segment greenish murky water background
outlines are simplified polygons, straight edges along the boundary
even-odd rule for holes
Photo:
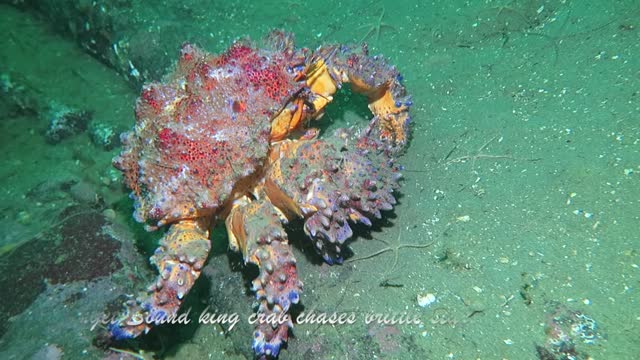
[[[345,265],[329,267],[300,245],[295,252],[305,289],[301,299],[306,309],[328,312],[355,312],[361,320],[353,325],[298,325],[281,359],[560,359],[562,354],[580,359],[635,359],[640,353],[639,327],[640,219],[640,5],[635,1],[358,1],[311,2],[297,1],[162,2],[60,2],[56,7],[81,9],[78,24],[111,13],[113,20],[135,25],[119,34],[103,29],[113,51],[107,55],[110,68],[86,53],[92,39],[83,38],[76,25],[53,23],[41,10],[49,2],[1,2],[0,62],[4,91],[1,106],[0,254],[5,260],[30,241],[52,250],[64,240],[51,234],[67,219],[59,215],[71,205],[102,213],[118,227],[121,241],[138,244],[130,253],[132,268],[144,274],[146,259],[160,234],[147,234],[131,220],[131,203],[110,163],[118,148],[104,150],[84,132],[53,145],[44,140],[48,118],[16,103],[6,90],[9,83],[19,84],[39,102],[55,101],[94,112],[92,122],[119,131],[133,126],[136,76],[154,78],[154,74],[137,74],[136,60],[171,64],[182,41],[193,41],[212,52],[222,52],[233,40],[246,35],[257,40],[274,27],[296,33],[297,45],[313,48],[323,43],[367,41],[371,54],[383,54],[402,71],[413,100],[413,139],[401,161],[407,166],[399,206],[371,231],[364,232],[350,245],[355,255]],[[99,298],[119,295],[99,278],[48,287],[19,312],[2,315],[1,358],[107,358],[107,354],[90,344],[87,319],[103,309]],[[129,350],[168,359],[188,358],[250,358],[251,328],[242,325],[225,335],[219,326],[211,325],[161,331],[156,337]],[[227,256],[224,234],[216,232],[209,268],[190,300],[197,308],[206,303],[222,311],[238,310],[243,318],[251,314],[251,298],[237,258]],[[362,101],[347,97],[338,99],[327,116],[329,126],[366,124]],[[421,325],[383,325],[363,323],[366,313],[398,313],[419,317]],[[3,277],[14,277],[13,284],[45,283],[20,275],[34,269],[29,260],[38,258],[36,244],[17,269],[2,261]],[[2,288],[3,302],[18,301],[25,288]],[[564,330],[575,350],[560,350],[551,343]],[[77,301],[54,301],[66,291],[79,294]],[[131,64],[117,57],[126,53]],[[418,301],[434,300],[422,308]]]

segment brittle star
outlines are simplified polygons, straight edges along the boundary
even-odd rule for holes
[[[149,353],[144,351],[145,350],[141,350],[138,352],[134,352],[127,350],[110,347],[109,349],[114,352],[118,353],[125,354],[136,359],[143,360],[150,360],[154,359],[153,353]]]
[[[369,29],[365,36],[358,42],[362,43],[374,33],[376,33],[376,42],[379,42],[381,32],[382,28],[387,28],[395,31],[394,27],[390,25],[385,23],[382,21],[385,14],[385,9],[383,8],[379,17],[377,23],[373,23],[362,25],[358,29],[369,27]]]
[[[497,160],[501,159],[516,160],[516,158],[510,155],[494,155],[482,153],[482,151],[498,137],[498,135],[496,135],[482,145],[473,155],[469,154],[462,156],[446,161],[453,153],[459,148],[457,144],[447,155],[444,159],[446,162],[445,165],[448,165],[454,163],[458,163],[465,162],[471,160],[472,164],[472,171],[475,167],[476,160],[481,159],[492,159]]]
[[[347,263],[370,259],[390,251],[395,251],[395,256],[394,261],[390,269],[386,273],[391,273],[395,268],[398,262],[399,258],[399,250],[405,248],[425,248],[430,246],[435,242],[433,241],[428,243],[420,244],[401,244],[400,241],[402,233],[402,229],[400,229],[396,241],[397,245],[392,246],[392,244],[385,240],[376,238],[379,241],[387,245],[388,246],[371,254],[353,259],[349,259],[346,261]]]
[[[527,14],[526,9],[518,9],[518,5],[514,6],[515,1],[512,0],[505,4],[492,8],[496,14],[487,19],[493,19],[496,32],[487,34],[487,37],[499,34],[502,38],[502,47],[505,48],[510,39],[510,34],[515,33],[519,33],[525,36],[536,36],[547,40],[553,45],[554,51],[554,64],[558,61],[559,55],[559,39],[535,30],[539,27],[546,21],[552,21],[547,19],[556,18],[556,16],[542,15],[543,7],[535,14]],[[568,16],[561,28],[564,28],[569,18]]]

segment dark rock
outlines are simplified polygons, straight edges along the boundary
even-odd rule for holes
[[[76,110],[60,105],[53,105],[46,115],[49,124],[45,134],[46,139],[49,143],[56,144],[67,138],[85,131],[93,115],[93,112],[84,110]]]
[[[71,207],[61,213],[59,224],[49,232],[47,236],[32,238],[0,258],[0,288],[4,290],[0,294],[0,336],[6,331],[5,327],[9,318],[24,311],[46,287],[46,283],[53,284],[62,284],[80,280],[90,280],[109,275],[123,267],[117,255],[122,243],[105,233],[102,228],[107,223],[101,213],[90,209]]]

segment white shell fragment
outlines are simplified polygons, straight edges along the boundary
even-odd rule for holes
[[[427,293],[425,294],[418,294],[417,297],[417,301],[419,306],[423,307],[427,307],[436,302],[437,300],[435,295],[431,293]]]

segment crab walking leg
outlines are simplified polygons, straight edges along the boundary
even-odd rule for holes
[[[172,321],[176,316],[184,298],[200,275],[203,266],[210,250],[209,230],[210,220],[203,218],[184,220],[172,225],[160,241],[160,245],[151,258],[151,262],[158,267],[160,274],[155,283],[149,286],[146,293],[135,300],[131,299],[125,303],[125,310],[120,319],[109,327],[113,337],[117,339],[132,338],[149,331],[152,326]]]
[[[368,98],[369,108],[374,115],[374,122],[377,126],[380,138],[389,144],[393,150],[400,150],[406,145],[410,122],[409,109],[412,103],[402,83],[402,77],[395,67],[388,64],[382,56],[368,56],[366,48],[356,51],[347,46],[334,46],[318,48],[306,70],[306,83],[312,95],[311,100],[316,111],[312,117],[317,118],[325,107],[332,99],[333,94],[345,83],[350,83],[353,91],[363,94]]]
[[[253,346],[254,351],[258,357],[267,356],[276,357],[282,344],[288,340],[288,329],[293,326],[288,314],[289,306],[299,302],[299,295],[302,290],[302,282],[297,279],[296,261],[289,246],[286,233],[282,226],[280,214],[272,204],[263,199],[252,202],[243,197],[235,203],[226,221],[231,249],[242,252],[245,263],[253,263],[259,267],[259,275],[253,282],[252,287],[257,299],[260,303],[257,311],[256,328],[254,335]]]

